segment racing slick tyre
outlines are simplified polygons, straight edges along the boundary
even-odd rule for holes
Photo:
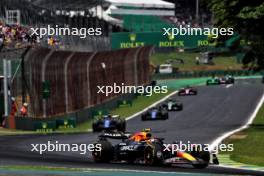
[[[181,105],[178,107],[178,111],[182,111],[183,109],[183,105]]]
[[[153,143],[153,147],[147,146],[144,151],[144,161],[145,165],[151,166],[153,165],[158,166],[156,165],[161,165],[163,162],[163,155],[162,151],[163,152],[161,144],[157,143]]]
[[[125,132],[126,130],[126,121],[124,120],[120,120],[118,123],[118,129],[117,127],[118,131]]]
[[[160,114],[163,120],[167,120],[169,117],[168,113],[164,108],[161,112],[161,114]]]
[[[95,144],[100,144],[101,146],[101,151],[93,151],[92,153],[93,159],[95,162],[104,163],[109,163],[112,159],[113,161],[113,156],[114,150],[112,145],[109,141],[105,140],[100,140]]]
[[[147,120],[145,115],[142,115],[141,118],[142,121],[146,121]]]
[[[93,132],[99,132],[101,130],[98,129],[98,125],[95,123],[93,123],[92,126]]]
[[[164,116],[163,119],[166,120],[169,118],[168,113],[167,113],[162,116]]]
[[[195,168],[200,169],[206,168],[209,164],[210,160],[210,152],[208,151],[199,151],[201,152],[197,151],[199,152],[195,152],[192,154],[195,158],[200,159],[204,162],[200,163],[193,164],[194,169]]]

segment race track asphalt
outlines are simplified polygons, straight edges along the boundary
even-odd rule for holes
[[[198,87],[198,96],[188,96],[180,97],[176,95],[173,97],[183,102],[183,111],[177,112],[170,112],[168,120],[162,121],[148,121],[142,122],[139,116],[132,119],[127,122],[127,130],[131,132],[135,132],[145,128],[151,128],[155,136],[165,138],[165,143],[170,143],[173,141],[179,141],[195,143],[210,143],[215,139],[224,133],[235,129],[245,124],[251,114],[254,110],[263,94],[263,85],[257,80],[239,80],[232,86],[202,86]],[[93,162],[90,154],[82,155],[76,152],[52,152],[41,155],[31,151],[31,144],[46,143],[49,141],[59,141],[59,143],[72,144],[88,144],[92,143],[96,140],[99,133],[88,133],[72,134],[38,135],[4,136],[0,136],[0,165],[10,165],[14,164],[19,165],[40,165],[89,168],[118,168],[136,170],[150,170],[174,172],[211,173],[249,175],[263,175],[263,172],[227,168],[223,168],[216,166],[210,166],[205,169],[193,169],[192,166],[158,167],[147,167],[140,165],[133,165],[116,163],[110,164],[99,164]]]

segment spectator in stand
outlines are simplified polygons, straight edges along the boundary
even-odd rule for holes
[[[38,43],[40,42],[37,37],[38,36],[30,36],[30,30],[24,27],[17,25],[7,25],[0,21],[0,47],[2,46],[15,48],[23,46],[30,44],[34,44],[38,42]]]

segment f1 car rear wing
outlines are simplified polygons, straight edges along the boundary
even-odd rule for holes
[[[98,137],[100,138],[104,138],[119,139],[127,139],[132,135],[130,133],[116,132],[110,133],[106,132],[102,134]]]

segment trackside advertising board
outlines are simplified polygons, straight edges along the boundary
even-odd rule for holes
[[[204,35],[181,35],[177,36],[169,35],[165,35],[164,36],[162,32],[142,32],[132,33],[126,32],[123,32],[119,33],[112,33],[111,38],[111,45],[112,49],[134,48],[144,46],[153,45],[157,47],[168,47],[189,48],[194,48],[211,45],[208,40],[208,36]]]

